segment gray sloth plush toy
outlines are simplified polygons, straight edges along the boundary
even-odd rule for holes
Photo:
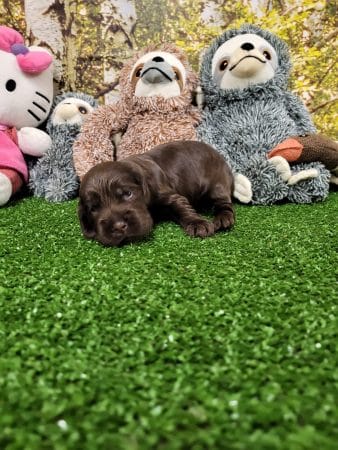
[[[235,197],[244,203],[263,204],[271,204],[284,199],[299,203],[309,203],[322,200],[328,195],[330,173],[320,162],[303,163],[292,166],[282,156],[268,157],[269,152],[292,136],[301,136],[314,133],[315,129],[309,114],[303,104],[294,94],[287,90],[287,86],[291,65],[287,45],[276,36],[253,25],[244,25],[240,29],[227,31],[215,40],[206,52],[203,59],[200,76],[205,105],[201,124],[198,129],[199,138],[215,147],[223,155],[234,171],[235,177]]]
[[[59,202],[71,199],[77,196],[79,187],[79,180],[75,172],[73,162],[73,143],[80,131],[82,123],[87,116],[97,105],[96,99],[86,94],[69,92],[55,97],[51,116],[48,120],[46,129],[52,140],[52,145],[47,151],[30,170],[29,187],[35,197],[42,197],[52,202]]]

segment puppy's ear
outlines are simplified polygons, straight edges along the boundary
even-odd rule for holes
[[[95,237],[95,228],[93,219],[91,214],[88,208],[89,207],[85,205],[81,199],[80,199],[78,207],[78,216],[80,221],[80,225],[83,233],[84,235],[87,239],[91,239]]]
[[[137,164],[132,164],[131,169],[132,167],[132,172],[135,183],[140,186],[142,190],[144,198],[146,203],[149,203],[151,198],[150,183],[149,177],[146,168],[142,167],[142,168]]]
[[[151,193],[150,188],[149,181],[145,175],[146,174],[142,174],[141,178],[141,182],[140,182],[146,203],[149,203],[151,198]]]

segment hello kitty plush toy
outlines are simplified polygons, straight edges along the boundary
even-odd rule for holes
[[[44,49],[37,47],[25,47],[22,35],[16,31],[5,26],[0,26],[0,160],[0,206],[5,205],[14,193],[18,191],[24,183],[28,183],[28,169],[23,154],[34,156],[40,156],[45,153],[51,144],[51,140],[47,133],[35,128],[47,118],[52,104],[53,88],[52,56]]]

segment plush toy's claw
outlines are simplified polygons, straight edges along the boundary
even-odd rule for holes
[[[291,175],[291,171],[290,166],[286,159],[281,156],[274,156],[269,159],[270,163],[275,166],[276,170],[284,181],[286,182],[290,179]]]
[[[121,132],[117,133],[115,133],[112,137],[112,142],[114,146],[115,154],[116,156],[118,148],[118,147],[122,139],[123,133]]]
[[[245,203],[249,203],[252,199],[252,189],[250,180],[245,176],[241,174],[235,174],[234,176],[235,182],[234,197],[238,199],[240,202]]]
[[[290,186],[294,185],[301,181],[309,179],[318,177],[319,173],[317,169],[313,168],[302,170],[292,176],[290,166],[287,160],[281,156],[274,156],[269,159],[269,163],[273,164],[283,180]]]
[[[300,171],[294,175],[291,176],[288,180],[288,185],[292,186],[296,184],[300,181],[301,181],[313,178],[318,178],[319,174],[318,170],[314,168],[310,168],[310,169]]]
[[[196,104],[199,110],[203,110],[204,102],[204,97],[203,92],[201,86],[197,86],[195,93],[195,98]]]
[[[4,174],[0,172],[0,206],[2,206],[6,204],[9,200],[12,194],[12,185],[10,179]]]

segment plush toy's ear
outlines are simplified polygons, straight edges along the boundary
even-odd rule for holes
[[[80,221],[80,225],[84,236],[88,239],[91,239],[95,237],[95,231],[94,222],[91,214],[87,205],[85,205],[81,199],[80,199],[78,207],[78,216]]]
[[[199,110],[203,110],[204,106],[204,97],[202,89],[200,85],[198,85],[194,91],[192,93],[192,103],[193,105],[198,107]]]
[[[37,74],[41,73],[45,70],[51,65],[53,60],[52,56],[48,53],[43,51],[33,51],[25,54],[21,54],[17,55],[17,61],[22,71],[26,73]]]

